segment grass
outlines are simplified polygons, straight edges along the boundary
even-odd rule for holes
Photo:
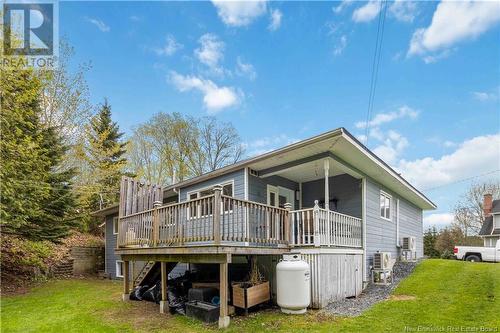
[[[497,333],[500,329],[500,264],[474,263],[446,260],[426,260],[417,267],[416,271],[399,285],[391,299],[377,304],[362,315],[354,318],[336,317],[317,311],[310,311],[305,316],[288,316],[273,310],[262,311],[245,318],[235,317],[226,332],[404,332],[432,330],[437,331],[479,332],[483,327]],[[121,284],[117,282],[94,280],[62,280],[49,282],[25,295],[3,297],[1,304],[1,332],[184,332],[217,331],[216,325],[205,325],[185,317],[159,314],[157,305],[146,302],[120,302]]]

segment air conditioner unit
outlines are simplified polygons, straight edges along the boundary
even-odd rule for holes
[[[402,250],[407,251],[416,251],[416,241],[415,237],[403,237],[402,240]]]
[[[374,252],[373,268],[376,270],[380,270],[389,269],[389,267],[391,259],[391,253],[389,252],[376,252],[375,254]]]

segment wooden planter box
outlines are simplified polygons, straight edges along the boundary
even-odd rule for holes
[[[266,302],[270,300],[270,286],[268,280],[262,283],[254,286],[245,287],[245,283],[237,282],[239,283],[233,283],[232,288],[232,296],[233,306],[245,309],[246,312],[250,307]]]

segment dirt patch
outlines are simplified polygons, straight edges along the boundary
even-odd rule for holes
[[[391,295],[389,298],[389,300],[400,301],[406,301],[415,300],[416,298],[415,296],[409,295]]]

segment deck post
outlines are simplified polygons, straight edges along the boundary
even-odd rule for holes
[[[154,211],[153,209],[152,222],[153,231],[152,233],[153,245],[155,248],[158,244],[159,238],[159,222],[158,208],[162,205],[161,201],[154,201],[153,205]]]
[[[168,279],[167,268],[167,263],[162,261],[161,264],[161,294],[160,309],[160,313],[168,313],[169,311],[168,299],[167,294],[167,283]]]
[[[229,326],[230,320],[228,313],[228,263],[226,262],[220,264],[220,276],[219,280],[220,286],[219,290],[220,292],[220,311],[219,320],[218,324],[219,328],[225,328]]]
[[[122,300],[125,301],[129,300],[130,286],[130,271],[129,269],[130,265],[130,261],[123,261],[123,289]]]
[[[284,234],[285,240],[287,244],[291,244],[293,240],[293,236],[292,232],[293,226],[292,228],[291,223],[293,223],[291,216],[291,212],[292,204],[288,202],[284,204],[284,208],[285,208],[287,212],[286,212],[284,224]]]
[[[217,185],[214,187],[214,191],[215,197],[214,195],[213,217],[213,235],[215,245],[219,245],[221,241],[220,215],[221,205],[222,185]]]
[[[316,247],[320,247],[321,243],[320,237],[319,226],[319,217],[320,209],[318,204],[318,200],[314,200],[313,217],[313,222],[314,242],[314,246]]]

